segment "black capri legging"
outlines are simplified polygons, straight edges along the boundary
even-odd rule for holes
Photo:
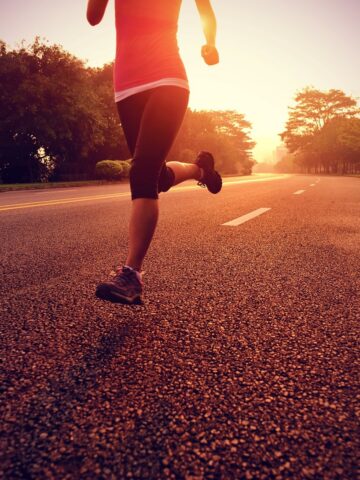
[[[174,183],[174,174],[170,168],[166,166],[165,161],[179,130],[187,108],[189,96],[188,90],[175,86],[161,86],[132,95],[117,103],[118,111],[121,123],[132,158],[132,163],[130,173],[130,183],[132,199],[141,198],[157,199],[159,192],[169,190]]]

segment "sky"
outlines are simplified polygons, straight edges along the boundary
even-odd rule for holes
[[[257,143],[253,157],[260,162],[272,160],[272,152],[280,142],[278,134],[283,131],[288,115],[288,107],[292,105],[296,92],[309,85],[321,90],[336,88],[355,97],[360,98],[360,0],[211,0],[218,22],[217,44],[220,55],[220,64],[209,67],[203,61],[200,52],[204,39],[194,0],[183,0],[178,37],[181,54],[188,73],[191,90],[190,107],[194,109],[228,109],[240,111],[252,125],[252,137]],[[13,48],[22,40],[32,42],[36,34],[52,43],[57,43],[78,57],[87,60],[89,66],[100,66],[113,60],[115,49],[114,0],[110,0],[104,20],[99,26],[93,27],[87,24],[85,16],[87,0],[0,0],[0,38]]]

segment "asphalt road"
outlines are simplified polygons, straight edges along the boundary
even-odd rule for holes
[[[1,479],[225,479],[355,479],[358,464],[359,438],[360,204],[360,178],[285,176],[247,182],[228,179],[229,184],[216,197],[190,183],[162,196],[159,227],[144,267],[145,293],[143,306],[114,305],[94,298],[96,283],[106,278],[113,265],[124,262],[130,204],[126,186],[96,187],[60,190],[4,193],[0,194],[1,340],[2,379],[1,386]],[[255,211],[262,214],[236,226],[222,225]]]

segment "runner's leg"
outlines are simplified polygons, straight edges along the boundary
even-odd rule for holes
[[[167,162],[166,166],[172,170],[174,174],[174,178],[173,185],[176,185],[190,179],[200,180],[202,172],[202,170],[195,164],[186,163],[170,161],[171,162]]]
[[[151,90],[144,107],[138,131],[130,176],[130,180],[133,202],[129,233],[129,253],[125,264],[140,271],[143,259],[151,242],[156,227],[158,216],[158,187],[160,174],[167,155],[176,137],[186,111],[188,100],[188,91],[177,87],[165,86]],[[130,103],[119,102],[118,107],[121,121],[130,145],[135,133],[129,133],[129,126],[131,121],[133,126],[137,124],[129,111]]]

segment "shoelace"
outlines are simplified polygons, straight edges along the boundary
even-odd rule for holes
[[[113,271],[111,272],[110,276],[112,277],[112,281],[116,281],[120,286],[125,286],[130,283],[138,283],[142,284],[142,281],[138,279],[138,278],[135,272],[131,270],[125,269],[121,267],[115,267]],[[142,275],[146,272],[141,272],[141,276]]]
[[[206,188],[206,184],[200,181],[199,182],[198,180],[197,185],[203,188]]]
[[[109,274],[112,278],[112,280],[117,282],[118,283],[122,286],[126,285],[130,279],[130,274],[133,272],[124,270],[123,271],[122,267],[117,267]]]

